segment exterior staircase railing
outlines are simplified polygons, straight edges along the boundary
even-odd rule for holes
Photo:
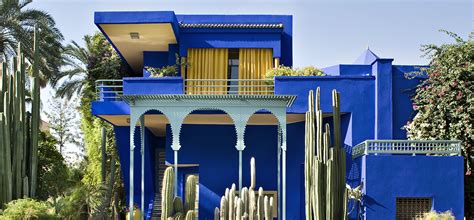
[[[383,154],[394,154],[421,155],[446,156],[461,156],[461,142],[454,140],[366,140],[352,148],[352,157],[355,158],[365,155],[374,154],[374,155]]]

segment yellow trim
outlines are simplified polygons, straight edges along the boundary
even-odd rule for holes
[[[280,67],[280,59],[278,58],[274,58],[274,66],[276,69],[279,65]]]
[[[228,59],[228,48],[190,48],[188,51],[188,61],[189,65],[187,69],[186,79],[227,79]],[[210,81],[196,82],[192,82],[188,81],[187,89],[188,88],[187,94],[227,94],[227,81],[217,82]]]

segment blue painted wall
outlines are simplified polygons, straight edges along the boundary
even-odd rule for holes
[[[149,204],[153,203],[155,192],[155,186],[154,171],[153,167],[154,161],[153,155],[154,155],[155,148],[159,142],[157,138],[148,130],[146,130],[145,137],[145,209],[145,213],[148,213]],[[130,177],[129,173],[130,161],[130,129],[128,126],[124,127],[114,126],[117,149],[119,155],[123,180],[126,193],[126,203],[128,206],[129,200],[129,183]],[[134,142],[135,146],[134,153],[134,202],[141,208],[141,170],[140,137],[139,126],[135,130],[135,137]]]
[[[366,196],[364,197],[365,209],[365,219],[395,219],[396,213],[396,197],[427,197],[432,198],[433,204],[433,209],[437,211],[444,211],[451,210],[457,219],[463,219],[464,215],[463,186],[464,181],[463,166],[463,157],[417,156],[377,156],[372,155],[365,156],[363,164],[365,173],[363,173],[364,185]]]
[[[393,103],[397,104],[392,112],[393,126],[393,139],[406,139],[406,132],[402,129],[405,124],[414,117],[412,103],[411,99],[415,93],[416,87],[425,77],[421,76],[416,77],[412,79],[408,79],[404,74],[409,73],[416,71],[420,71],[420,68],[423,68],[427,66],[408,66],[394,65],[392,75],[393,73],[392,95]]]

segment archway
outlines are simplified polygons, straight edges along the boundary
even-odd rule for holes
[[[235,148],[237,141],[236,129],[232,117],[223,110],[215,108],[200,108],[189,113],[184,119],[179,133],[180,137],[179,164],[178,166],[179,172],[178,180],[180,187],[178,195],[184,195],[183,191],[185,183],[186,176],[192,174],[198,176],[199,183],[197,201],[205,201],[198,203],[198,213],[200,219],[212,219],[215,207],[219,206],[220,198],[225,192],[225,188],[238,181],[238,152]]]
[[[160,161],[159,159],[160,153],[164,153],[166,135],[173,135],[171,133],[167,134],[166,129],[169,120],[167,116],[157,109],[148,109],[138,115],[138,120],[135,120],[135,126],[130,126],[131,130],[130,142],[133,143],[134,148],[130,151],[130,173],[129,186],[130,196],[130,204],[135,203],[139,204],[143,213],[145,213],[150,206],[147,202],[156,200],[155,193],[159,191],[161,185],[160,172],[163,173],[165,168],[164,165],[165,161]],[[134,195],[140,195],[139,203],[133,201],[137,201]],[[133,194],[133,191],[138,191],[141,193]],[[130,120],[131,125],[133,125],[133,120]],[[141,178],[133,178],[135,175]],[[141,180],[137,183],[137,179]]]

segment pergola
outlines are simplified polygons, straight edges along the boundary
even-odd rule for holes
[[[285,220],[286,212],[286,113],[286,109],[291,106],[296,97],[289,95],[164,95],[124,95],[123,98],[130,106],[130,163],[129,210],[133,210],[134,200],[134,188],[133,184],[134,172],[134,135],[135,129],[138,123],[140,124],[141,162],[141,205],[142,213],[144,213],[144,157],[145,113],[151,110],[159,111],[167,117],[171,128],[172,138],[172,142],[171,147],[174,152],[175,186],[177,188],[178,166],[178,157],[181,146],[179,141],[182,125],[186,116],[197,110],[219,110],[227,113],[234,123],[237,135],[236,149],[239,155],[239,190],[242,190],[242,152],[245,148],[244,140],[245,130],[247,123],[252,115],[257,112],[263,110],[267,111],[273,114],[278,121],[278,140],[277,149],[278,163],[277,167],[278,177],[277,183],[278,201],[278,212],[282,211],[282,215],[278,214],[278,219],[281,215]],[[133,212],[129,211],[129,219],[133,219]],[[175,194],[179,191],[175,188]]]

